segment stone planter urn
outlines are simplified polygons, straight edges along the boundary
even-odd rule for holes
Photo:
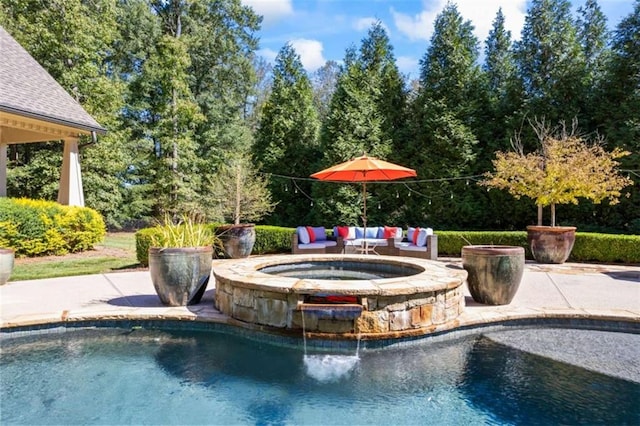
[[[238,225],[224,225],[217,228],[216,232],[222,242],[226,255],[233,259],[244,258],[248,257],[251,253],[256,240],[255,225],[253,224],[240,224]]]
[[[534,258],[538,263],[549,264],[562,264],[567,260],[571,253],[575,240],[575,235],[576,227],[562,226],[527,226],[527,237],[530,248]]]
[[[492,305],[502,305],[509,304],[515,295],[520,284],[524,270],[525,252],[523,247],[491,245],[471,245],[462,247],[462,266],[468,273],[467,282],[470,294],[475,302]]]
[[[162,303],[169,306],[185,306],[199,303],[206,289],[211,274],[213,250],[212,246],[204,247],[165,248],[153,247],[149,248],[149,269],[154,287]]]
[[[0,285],[4,285],[9,279],[13,269],[14,265],[14,250],[8,249],[0,248]]]

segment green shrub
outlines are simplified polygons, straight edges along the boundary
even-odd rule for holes
[[[139,230],[135,233],[136,251],[136,256],[139,263],[144,266],[148,266],[148,250],[152,245],[152,241],[154,237],[160,235],[160,230],[154,227],[152,228],[144,228]]]
[[[577,232],[576,239],[569,261],[576,262],[588,262],[586,261],[609,263],[615,262],[634,263],[640,263],[640,235],[624,235],[589,233],[583,233]],[[525,255],[527,259],[533,259],[527,240],[527,233],[523,231],[497,232],[469,231],[440,231],[436,233],[438,237],[438,255],[443,256],[460,256],[462,246],[470,244],[477,245],[486,244],[520,246],[525,248]]]
[[[635,263],[640,263],[640,235],[622,235],[591,233],[578,233],[576,235],[576,240],[569,260],[578,262],[593,261],[608,263],[614,262]]]
[[[101,241],[104,237],[106,230],[103,218],[97,211],[86,207],[66,206],[51,201],[23,199],[0,198],[0,246],[13,248],[18,256],[59,255],[92,249],[94,244]]]
[[[136,250],[136,257],[139,263],[143,266],[148,266],[148,251],[154,244],[164,246],[171,245],[168,243],[160,243],[167,238],[167,229],[162,229],[163,227],[156,226],[138,230],[135,234]],[[212,245],[214,246],[214,257],[220,256],[222,252],[219,241],[215,234],[215,230],[219,223],[199,225],[202,228],[197,232],[203,235],[207,235],[207,238],[211,238]],[[174,235],[181,232],[179,229],[185,225],[175,225],[170,233]]]
[[[462,247],[466,245],[501,245],[520,246],[525,248],[526,255],[529,259],[531,256],[528,246],[527,239],[527,233],[523,231],[495,232],[486,231],[436,231],[438,239],[438,254],[441,256],[460,256]]]
[[[619,235],[588,233],[577,233],[574,247],[569,261],[580,262],[590,261],[608,263],[613,262],[640,263],[640,235]],[[438,238],[438,255],[459,257],[463,246],[471,244],[478,245],[503,245],[520,246],[525,248],[525,255],[527,259],[532,259],[527,239],[527,233],[523,231],[498,232],[492,231],[436,231]],[[291,253],[291,238],[296,229],[292,228],[258,225],[256,229],[256,242],[252,254]],[[141,264],[146,265],[150,240],[149,234],[154,232],[153,227],[140,230],[136,234],[136,248],[138,260]]]
[[[296,229],[291,228],[262,225],[258,225],[256,228],[256,241],[252,253],[255,254],[265,254],[291,252],[292,237]]]

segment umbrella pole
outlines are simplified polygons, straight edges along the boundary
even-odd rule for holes
[[[366,202],[366,182],[367,181],[363,182],[363,218],[365,245],[365,250],[368,250],[368,242],[366,238],[367,223]]]

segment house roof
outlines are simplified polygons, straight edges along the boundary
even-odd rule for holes
[[[91,115],[89,115],[83,108],[9,33],[0,25],[0,51],[2,59],[0,63],[0,113],[4,112],[81,130],[86,132],[107,133]]]

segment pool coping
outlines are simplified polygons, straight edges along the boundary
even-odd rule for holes
[[[210,283],[202,303],[186,307],[163,307],[154,292],[148,271],[136,271],[31,281],[13,282],[0,287],[0,333],[4,336],[46,328],[92,326],[101,322],[108,324],[122,323],[139,324],[177,322],[184,326],[201,327],[208,324],[217,324],[235,330],[245,330],[250,333],[263,333],[270,339],[275,339],[272,331],[265,327],[249,326],[222,314],[213,307],[214,283]],[[464,311],[453,324],[447,324],[422,332],[403,336],[401,340],[423,339],[430,336],[448,335],[453,336],[462,330],[531,322],[535,323],[590,324],[595,321],[605,325],[614,324],[623,331],[640,333],[640,267],[611,265],[568,264],[553,266],[527,263],[520,291],[510,305],[488,306],[475,303],[467,293]],[[443,264],[459,266],[459,259],[442,259]],[[333,341],[328,346],[350,346],[354,343]],[[290,336],[283,337],[301,340],[301,334]]]

